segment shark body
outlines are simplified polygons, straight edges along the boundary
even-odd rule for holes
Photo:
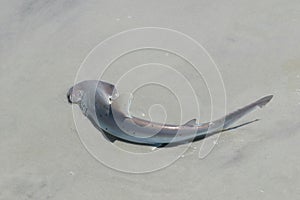
[[[226,130],[235,128],[230,126],[247,114],[257,108],[260,108],[267,104],[273,97],[273,95],[269,95],[261,98],[215,121],[203,123],[197,123],[197,119],[193,119],[181,125],[165,124],[157,122],[153,122],[132,116],[129,111],[132,96],[124,94],[119,95],[114,85],[102,81],[88,80],[79,83],[70,88],[67,94],[69,103],[78,104],[83,113],[91,122],[96,128],[100,130],[109,141],[122,140],[128,142],[153,146],[160,147],[170,144],[176,145],[202,139],[204,138]]]

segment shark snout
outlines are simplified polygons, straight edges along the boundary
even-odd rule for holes
[[[68,91],[66,96],[67,96],[68,103],[72,104],[73,103],[71,99],[71,95],[73,88],[72,86]]]

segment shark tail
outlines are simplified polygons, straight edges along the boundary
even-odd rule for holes
[[[273,97],[273,95],[270,95],[263,97],[256,101],[233,112],[218,120],[218,121],[220,120],[224,122],[223,130],[227,128],[241,118],[250,112],[259,107],[260,108],[261,108],[267,104]]]
[[[224,117],[213,122],[213,124],[222,124],[223,122],[223,129],[226,129],[234,123],[250,112],[257,108],[261,108],[265,106],[266,104],[270,102],[273,97],[273,95],[269,95],[264,97],[263,97],[252,103],[237,110],[229,114]]]

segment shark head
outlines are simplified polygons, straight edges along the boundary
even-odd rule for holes
[[[68,102],[71,104],[78,104],[84,114],[86,115],[90,112],[94,112],[95,110],[95,106],[97,106],[97,110],[98,110],[104,115],[108,115],[113,96],[117,95],[114,85],[102,81],[92,80],[86,80],[88,81],[83,81],[76,84],[68,90],[67,95]]]

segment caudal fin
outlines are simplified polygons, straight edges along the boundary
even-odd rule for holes
[[[261,108],[267,104],[273,97],[273,95],[268,95],[248,105],[233,112],[218,120],[219,121],[223,121],[224,125],[223,129],[224,128],[225,129],[227,128],[245,115],[252,111],[253,110],[258,107]]]
[[[270,101],[273,97],[273,95],[269,95],[260,99],[253,103],[255,104],[261,108],[267,104],[269,101],[270,103]]]

